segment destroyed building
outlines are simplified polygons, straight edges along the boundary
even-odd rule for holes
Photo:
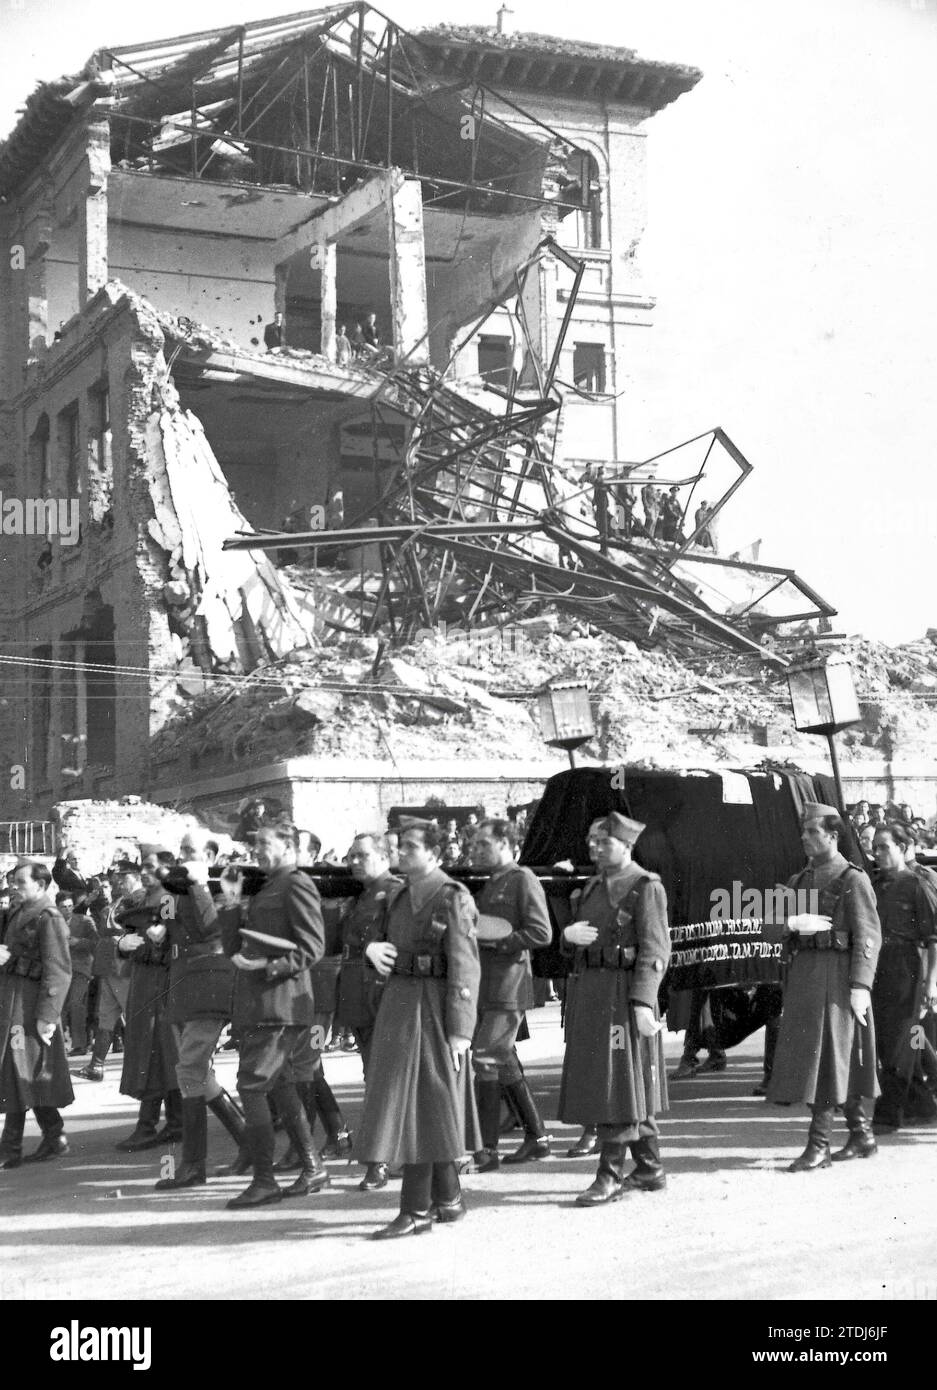
[[[525,620],[545,605],[585,613],[627,642],[708,645],[770,658],[769,632],[835,611],[787,569],[731,562],[694,547],[694,487],[717,453],[727,470],[714,498],[718,512],[751,467],[721,429],[636,465],[628,443],[628,391],[655,303],[641,275],[639,250],[646,219],[647,121],[697,83],[699,71],[602,45],[444,24],[414,35],[361,3],[96,52],[78,75],[40,84],[0,152],[0,225],[11,254],[0,271],[3,712],[0,757],[25,771],[7,814],[34,817],[55,800],[136,793],[189,800],[205,766],[161,737],[194,698],[222,694],[295,652],[355,636],[394,644],[440,624]],[[668,548],[629,534],[627,479],[685,488],[685,536]],[[232,767],[213,804],[232,802],[251,782]]]

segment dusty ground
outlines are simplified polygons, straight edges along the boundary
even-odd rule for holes
[[[371,1195],[355,1191],[361,1169],[333,1163],[333,1189],[323,1194],[240,1217],[224,1210],[224,1201],[243,1183],[223,1178],[173,1197],[154,1193],[160,1154],[116,1155],[112,1143],[131,1129],[135,1106],[117,1092],[120,1058],[109,1062],[105,1084],[76,1081],[77,1100],[66,1114],[72,1154],[61,1161],[0,1173],[0,1298],[399,1298],[500,1299],[504,1298],[883,1299],[937,1299],[937,1206],[931,1197],[937,1132],[920,1129],[882,1140],[880,1156],[810,1175],[787,1175],[782,1168],[803,1146],[805,1114],[772,1108],[749,1094],[760,1073],[760,1034],[734,1053],[723,1075],[673,1085],[671,1111],[661,1127],[671,1184],[663,1195],[636,1194],[604,1209],[578,1210],[571,1198],[591,1181],[593,1161],[561,1158],[464,1180],[470,1219],[424,1236],[387,1244],[367,1242],[366,1233],[395,1214],[398,1184]],[[562,1045],[557,1005],[532,1014],[533,1037],[520,1051],[547,1115],[554,1114]],[[341,1055],[326,1062],[330,1077],[354,1125],[362,1095],[359,1058]],[[232,1146],[212,1119],[210,1127],[211,1162],[226,1162]],[[549,1127],[561,1155],[575,1131],[551,1121]],[[223,1081],[233,1090],[235,1054],[223,1054],[218,1067]],[[679,1039],[671,1034],[668,1055],[679,1056]]]

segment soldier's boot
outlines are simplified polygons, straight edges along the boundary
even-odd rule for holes
[[[37,1107],[33,1110],[42,1133],[40,1144],[34,1151],[23,1158],[24,1163],[40,1162],[60,1157],[69,1153],[69,1147],[64,1131],[64,1122],[58,1110],[52,1107]]]
[[[380,1162],[367,1163],[365,1176],[358,1185],[358,1191],[372,1191],[384,1188],[388,1182],[388,1168],[386,1163]]]
[[[522,1077],[520,1080],[510,1083],[505,1089],[510,1093],[513,1103],[522,1119],[525,1136],[521,1146],[512,1154],[506,1156],[503,1161],[506,1165],[519,1164],[543,1159],[550,1156],[550,1142],[526,1078]]]
[[[623,1173],[627,1150],[627,1145],[622,1143],[602,1143],[600,1161],[596,1176],[590,1187],[576,1197],[576,1204],[583,1206],[599,1205],[618,1200],[625,1194],[625,1189]]]
[[[284,1120],[284,1125],[292,1146],[300,1157],[300,1172],[295,1181],[282,1191],[284,1198],[306,1196],[330,1186],[330,1177],[320,1155],[315,1146],[306,1114],[298,1096],[294,1093],[293,1097],[278,1099],[279,1108]]]
[[[878,1147],[861,1097],[853,1097],[848,1099],[843,1108],[844,1114],[849,1131],[849,1138],[844,1147],[830,1155],[833,1162],[848,1161],[857,1158],[867,1158],[876,1154]]]
[[[180,1141],[182,1136],[182,1099],[181,1092],[177,1089],[167,1091],[163,1098],[165,1114],[165,1122],[159,1133],[160,1140],[167,1143],[174,1143]]]
[[[812,1118],[805,1150],[788,1168],[788,1172],[801,1172],[831,1167],[830,1143],[834,1111],[832,1106],[811,1106]]]
[[[483,1173],[497,1170],[500,1164],[498,1153],[500,1126],[502,1088],[496,1076],[478,1075],[475,1080],[477,1105],[483,1148],[475,1154],[476,1172]]]
[[[403,1166],[403,1178],[401,1194],[400,1212],[392,1223],[371,1234],[371,1239],[380,1240],[398,1238],[409,1235],[426,1233],[432,1230],[433,1222],[430,1212],[432,1193],[433,1165],[428,1163],[416,1165],[408,1164]]]
[[[221,1089],[217,1095],[207,1102],[208,1108],[228,1132],[240,1149],[245,1144],[246,1124],[243,1112],[227,1091]]]
[[[26,1118],[26,1111],[8,1111],[5,1116],[3,1130],[0,1136],[0,1168],[11,1169],[21,1166],[22,1161],[22,1149]]]
[[[110,1049],[114,1034],[109,1030],[98,1028],[95,1033],[94,1043],[90,1060],[86,1067],[76,1071],[75,1076],[94,1081],[104,1081],[104,1064]]]
[[[252,1182],[242,1192],[227,1202],[227,1208],[236,1210],[249,1209],[280,1201],[284,1193],[276,1181],[273,1170],[275,1136],[267,1094],[253,1092],[241,1092],[246,1124],[246,1143],[251,1155],[253,1172]],[[284,1118],[278,1105],[278,1114]]]
[[[312,1082],[296,1082],[296,1089],[308,1122],[310,1134],[314,1136],[315,1126],[318,1117],[316,1083]],[[289,1139],[288,1145],[281,1159],[274,1163],[274,1172],[283,1172],[295,1170],[301,1167],[301,1158],[294,1145],[292,1139]]]
[[[467,1213],[462,1193],[456,1163],[433,1163],[431,1190],[431,1203],[430,1214],[433,1220],[446,1224],[454,1223],[464,1218]]]
[[[173,1176],[161,1179],[154,1185],[157,1191],[170,1192],[206,1184],[206,1172],[207,1142],[207,1104],[204,1096],[183,1097],[181,1104],[182,1116],[182,1152],[181,1161]]]
[[[649,1192],[662,1190],[666,1185],[666,1177],[660,1157],[659,1142],[656,1136],[643,1136],[630,1144],[631,1154],[636,1166],[624,1180],[624,1190],[637,1190]]]
[[[566,1156],[572,1158],[591,1156],[597,1152],[599,1147],[596,1126],[585,1126],[579,1139],[567,1152]]]
[[[352,1136],[346,1125],[342,1112],[325,1076],[321,1066],[313,1083],[315,1090],[316,1110],[326,1132],[327,1138],[322,1150],[322,1157],[329,1159],[347,1157],[352,1151]]]
[[[134,1152],[160,1146],[162,1138],[158,1131],[158,1124],[161,1108],[161,1098],[157,1096],[143,1099],[140,1104],[136,1126],[129,1136],[115,1144],[115,1149],[121,1152]]]

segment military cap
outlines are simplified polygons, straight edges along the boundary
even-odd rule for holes
[[[612,812],[603,820],[602,827],[607,835],[617,839],[628,845],[633,845],[637,840],[645,828],[645,824],[629,818],[617,812]]]
[[[840,817],[841,814],[838,808],[828,805],[814,802],[807,802],[804,806],[804,810],[803,815],[804,819],[819,818],[830,816]]]

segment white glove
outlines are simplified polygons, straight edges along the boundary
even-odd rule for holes
[[[128,954],[136,950],[144,944],[144,938],[136,933],[127,933],[117,942],[117,948],[121,953]]]
[[[794,915],[788,918],[788,927],[802,935],[811,935],[827,930],[831,927],[831,917],[822,914],[804,913]]]
[[[149,940],[154,943],[159,944],[166,938],[167,930],[166,926],[156,924],[147,928],[146,935]]]
[[[371,942],[365,949],[365,955],[378,974],[383,977],[389,976],[397,955],[397,948],[390,943],[385,941]]]
[[[580,921],[565,927],[563,934],[565,939],[571,944],[578,947],[586,947],[592,945],[598,937],[598,930],[587,921]]]
[[[8,947],[0,943],[0,966],[5,965],[11,957],[11,953]]]
[[[865,1025],[871,1001],[869,989],[863,987],[855,987],[850,989],[850,1008],[858,1023]]]
[[[193,884],[206,885],[209,879],[209,866],[206,860],[200,861],[186,861],[184,866],[186,870],[189,879]]]
[[[243,899],[243,876],[239,873],[234,877],[229,877],[226,871],[220,879],[221,895],[226,906],[237,906]]]
[[[56,1024],[49,1022],[37,1022],[36,1027],[37,1034],[43,1044],[48,1045],[52,1040],[56,1031]]]
[[[635,1004],[633,1006],[636,1026],[640,1036],[650,1038],[656,1036],[663,1028],[663,1022],[654,1018],[653,1010],[647,1006]]]
[[[455,1071],[459,1072],[461,1068],[461,1061],[462,1057],[467,1051],[470,1045],[470,1039],[463,1037],[453,1036],[448,1039],[449,1050],[452,1058]]]

